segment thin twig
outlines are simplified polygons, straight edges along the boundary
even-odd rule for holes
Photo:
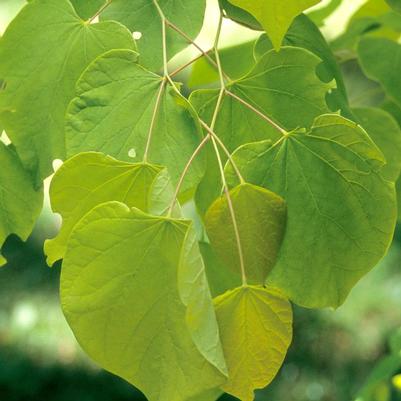
[[[105,4],[97,11],[97,13],[88,20],[87,23],[90,24],[107,8],[111,5],[112,1],[113,0],[107,0]]]
[[[207,130],[211,134],[211,138],[214,149],[219,167],[223,188],[227,201],[227,203],[233,225],[234,233],[237,245],[239,259],[243,286],[247,286],[247,280],[242,245],[239,230],[230,192],[227,183],[225,175],[224,168],[215,136],[213,132],[217,119],[225,92],[225,86],[224,73],[221,66],[218,48],[223,19],[222,11],[220,9],[220,14],[218,26],[214,43],[214,47],[221,86],[218,99],[214,111],[210,128],[206,124],[202,124]]]
[[[189,44],[193,46],[211,63],[214,67],[218,68],[216,61],[194,41],[184,32],[178,27],[173,23],[167,19],[166,22],[167,25],[181,35]],[[231,79],[224,73],[225,78],[229,81],[231,81]]]
[[[214,137],[212,135],[212,141],[215,151],[221,175],[221,177],[226,198],[233,225],[234,233],[236,240],[241,272],[242,278],[242,282],[243,286],[247,286],[247,280],[244,259],[241,240],[235,212],[232,201],[231,196],[226,180],[224,172],[224,168],[222,162],[218,147]]]
[[[170,73],[170,76],[173,77],[181,72],[190,66],[203,57],[205,56],[201,53],[196,57],[187,62],[183,65],[177,68],[177,69]],[[213,50],[214,49],[211,49],[205,52],[208,54],[211,53]],[[216,66],[217,68],[217,63]]]
[[[283,135],[286,136],[288,135],[287,131],[281,127],[270,118],[268,116],[261,112],[256,108],[246,101],[232,92],[226,89],[225,93],[235,99],[258,115],[263,119],[266,121]]]
[[[199,118],[200,123],[209,134],[215,138],[215,139],[223,150],[232,166],[241,184],[245,183],[246,182],[242,176],[238,167],[233,159],[231,154],[222,141],[218,136],[203,120]]]
[[[210,139],[211,135],[208,133],[203,139],[194,152],[191,156],[184,169],[181,175],[179,180],[174,194],[173,199],[168,211],[168,216],[170,217],[173,211],[175,205],[177,201],[180,190],[183,184],[185,178],[193,162],[202,149]]]
[[[147,162],[151,142],[155,125],[163,93],[166,83],[166,78],[163,78],[161,82],[159,90],[157,96],[155,106],[153,112],[151,121],[148,133],[146,146],[145,149],[143,160],[145,162]]]

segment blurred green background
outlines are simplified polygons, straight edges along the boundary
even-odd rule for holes
[[[0,273],[0,401],[102,401],[145,400],[141,394],[122,380],[99,369],[91,363],[79,348],[61,313],[58,298],[59,265],[51,269],[46,266],[42,249],[44,239],[56,235],[58,221],[47,205],[29,241],[25,243],[11,236],[5,245],[4,252],[10,262]],[[267,389],[257,394],[257,401],[352,401],[378,362],[389,352],[388,338],[401,324],[401,229],[399,228],[388,256],[367,276],[357,285],[344,305],[335,312],[330,310],[314,311],[295,308],[294,341],[284,365],[274,383]],[[0,0],[0,33],[4,32],[7,25],[24,3],[20,0]],[[396,380],[387,380],[388,384],[375,388],[375,401],[401,400],[401,387]],[[328,37],[340,32],[345,23],[345,14],[337,14],[325,28]],[[225,43],[231,43],[252,37],[253,33],[246,33],[226,27]],[[351,12],[361,1],[348,0],[348,5],[342,9],[342,13]],[[206,32],[199,39],[205,46],[210,39],[210,33]],[[230,397],[223,396],[222,400],[234,400]]]

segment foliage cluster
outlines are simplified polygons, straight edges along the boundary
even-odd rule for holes
[[[63,259],[60,290],[63,311],[82,348],[102,367],[134,384],[152,401],[214,401],[224,391],[244,401],[253,401],[254,390],[269,385],[281,367],[292,338],[292,313],[290,301],[308,308],[339,307],[355,284],[386,254],[393,237],[398,214],[396,188],[401,183],[401,46],[397,41],[401,32],[399,1],[370,0],[353,15],[345,33],[328,45],[318,26],[341,2],[336,1],[308,15],[301,13],[320,1],[316,0],[220,0],[215,43],[211,50],[201,49],[194,41],[203,25],[206,0],[179,1],[175,0],[32,0],[21,11],[0,40],[0,122],[11,144],[0,143],[0,244],[12,233],[27,239],[41,210],[43,201],[43,180],[52,174],[54,159],[66,161],[52,179],[50,194],[53,211],[61,215],[64,223],[58,236],[44,244],[49,266]],[[261,33],[256,41],[225,50],[219,47],[222,25],[226,17]],[[200,55],[177,69],[168,68],[170,59],[188,45],[198,48]],[[174,79],[192,65],[188,89]],[[185,205],[196,204],[196,216],[188,216]],[[355,88],[352,70],[360,81]]]

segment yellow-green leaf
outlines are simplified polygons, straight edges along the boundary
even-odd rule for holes
[[[266,387],[275,377],[283,362],[292,338],[292,310],[290,304],[277,289],[250,286],[235,289],[215,299],[215,306],[223,348],[229,372],[229,381],[222,386],[223,390],[243,401],[254,401],[254,390]]]
[[[305,10],[320,2],[320,0],[289,0],[285,1],[281,0],[229,0],[234,5],[244,9],[254,16],[261,24],[272,41],[276,50],[279,50],[282,41],[288,29],[295,17],[302,13]]]
[[[50,190],[51,203],[53,211],[60,214],[63,219],[63,224],[60,232],[56,238],[46,241],[44,246],[48,264],[51,265],[64,257],[67,241],[73,227],[86,213],[99,204],[109,201],[120,201],[131,207],[136,207],[144,211],[148,211],[148,203],[151,186],[163,168],[151,164],[122,162],[101,153],[90,152],[79,154],[65,162],[52,179]]]
[[[107,202],[91,210],[74,228],[69,238],[61,276],[61,301],[64,313],[77,339],[87,354],[105,369],[123,378],[144,392],[149,401],[178,401],[199,400],[201,395],[216,388],[225,381],[225,363],[219,341],[218,327],[203,267],[196,255],[197,250],[192,241],[192,225],[189,221],[152,216],[118,202]],[[194,302],[202,302],[202,311]]]
[[[230,191],[230,195],[240,238],[246,276],[251,282],[263,284],[268,274],[275,264],[285,232],[286,216],[286,207],[283,199],[269,190],[249,184],[241,184]],[[224,195],[213,203],[205,217],[206,229],[212,245],[218,255],[228,268],[240,274],[241,268],[236,235],[227,197]]]

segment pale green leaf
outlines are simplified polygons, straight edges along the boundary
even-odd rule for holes
[[[383,176],[390,181],[396,182],[399,177],[401,172],[401,131],[397,122],[390,114],[383,110],[376,108],[361,108],[352,110],[360,123],[383,153],[386,160],[386,164],[382,171]]]
[[[0,94],[0,120],[16,148],[24,166],[36,174],[38,182],[52,173],[52,163],[54,159],[65,157],[64,117],[68,103],[74,96],[75,83],[88,64],[98,56],[108,50],[115,48],[134,48],[134,43],[129,30],[114,22],[105,22],[97,24],[87,24],[77,16],[69,1],[65,0],[33,0],[24,8],[9,26],[0,43],[0,76],[4,79],[6,87]]]
[[[101,9],[101,7],[105,5],[107,0],[71,0],[71,2],[75,9],[77,13],[82,19],[86,20],[95,15],[97,11]]]
[[[35,189],[30,175],[23,167],[18,157],[13,149],[4,145],[0,139],[0,239],[0,250],[7,237],[11,234],[15,234],[25,241],[31,232],[42,208],[43,198],[43,188]],[[7,261],[0,255],[0,267]]]
[[[200,395],[219,386],[224,380],[224,374],[217,368],[224,365],[224,360],[219,360],[221,350],[216,342],[218,330],[206,281],[201,277],[204,273],[202,266],[193,262],[193,248],[190,254],[190,266],[186,267],[182,254],[193,246],[187,244],[191,224],[186,221],[151,216],[118,202],[110,202],[98,206],[86,215],[75,227],[70,237],[62,269],[61,282],[61,301],[64,313],[77,339],[87,354],[105,369],[125,379],[141,390],[150,401],[185,401],[189,399],[199,399]],[[204,308],[200,317],[195,314],[201,312],[193,304],[193,294],[201,295]],[[188,309],[194,314],[188,322]],[[204,337],[202,342],[198,342],[200,331]],[[211,345],[206,349],[202,348],[205,343]],[[200,284],[201,288],[191,288]]]
[[[170,208],[175,194],[175,189],[170,176],[168,173],[167,169],[163,169],[157,176],[153,182],[150,188],[149,193],[148,205],[147,209],[150,214],[161,216],[168,214]],[[181,206],[176,199],[174,206],[172,209],[172,216],[177,218],[182,217],[182,213]]]
[[[320,0],[288,0],[284,2],[281,0],[267,0],[263,1],[257,0],[228,0],[234,5],[244,9],[254,16],[260,23],[272,41],[276,50],[279,50],[282,41],[287,31],[295,17],[302,13],[305,10],[320,2]]]
[[[56,238],[46,241],[44,247],[48,264],[52,265],[58,260],[64,258],[67,242],[71,232],[76,223],[88,212],[96,206],[107,201],[120,201],[130,207],[136,207],[144,211],[148,211],[148,201],[152,185],[162,168],[154,165],[138,163],[133,164],[119,161],[103,154],[91,152],[93,153],[81,153],[65,162],[52,179],[50,190],[51,205],[54,212],[59,213],[63,219],[63,223],[60,232]]]
[[[215,305],[218,323],[220,328],[221,338],[229,372],[229,381],[222,386],[223,390],[243,401],[254,401],[254,389],[261,389],[267,386],[274,378],[278,372],[283,362],[292,339],[292,312],[290,303],[276,289],[249,286],[235,289],[222,295],[215,300]]]
[[[110,19],[118,21],[125,25],[132,31],[141,33],[142,35],[138,42],[138,48],[140,55],[140,64],[153,71],[161,70],[163,63],[162,26],[161,17],[153,1],[147,0],[113,0],[110,5],[101,15],[101,19]],[[158,0],[158,4],[166,18],[192,39],[195,39],[202,27],[205,13],[206,0],[192,0],[189,2],[184,2],[180,0]],[[166,40],[168,56],[168,60],[181,50],[188,46],[188,41],[172,29],[168,27]]]
[[[254,69],[245,77],[227,86],[229,90],[249,103],[288,131],[292,130],[298,127],[309,127],[316,116],[329,111],[325,99],[328,91],[332,88],[333,84],[324,83],[316,76],[316,68],[322,62],[317,57],[308,51],[300,48],[285,47],[278,53],[272,50],[261,57]],[[279,132],[269,123],[235,99],[227,95],[223,99],[214,130],[231,152],[243,144],[270,138],[279,138]],[[221,185],[218,173],[218,168],[212,146],[208,145],[206,149],[208,156],[208,166],[206,175],[197,192],[197,205],[201,212],[205,213],[210,204],[218,197],[221,191]],[[190,100],[204,121],[211,122],[218,97],[218,90],[199,90],[192,94]]]
[[[184,240],[177,274],[178,278],[179,290],[183,304],[187,307],[186,316],[187,325],[191,331],[195,343],[206,359],[219,369],[224,375],[228,375],[227,368],[223,354],[216,320],[209,318],[215,316],[213,305],[211,301],[211,294],[208,283],[204,263],[200,251],[195,231],[192,226],[187,232]]]
[[[248,184],[241,184],[230,191],[230,196],[236,220],[243,255],[245,272],[249,282],[263,284],[276,262],[285,231],[286,221],[286,208],[284,200],[274,193],[263,188]],[[212,204],[205,216],[205,225],[212,247],[221,260],[224,261],[225,266],[240,275],[241,268],[235,230],[226,195],[224,195]]]
[[[167,167],[173,183],[175,185],[192,154],[201,141],[201,131],[193,110],[187,100],[176,93],[169,83],[163,86],[163,78],[146,70],[135,62],[136,56],[134,52],[127,50],[116,50],[105,54],[93,62],[77,83],[77,96],[71,103],[67,111],[66,132],[67,154],[70,156],[83,151],[100,151],[124,161],[143,161],[146,147],[150,132],[150,143],[148,161]],[[182,187],[182,193],[189,192],[195,188],[204,174],[204,161],[202,155],[198,156],[192,165]],[[160,92],[161,94],[159,107],[156,107]],[[132,148],[137,156],[132,159]],[[152,125],[154,114],[156,117]]]
[[[266,187],[283,197],[286,201],[288,213],[286,232],[277,264],[268,278],[269,282],[281,289],[296,303],[308,307],[336,307],[342,304],[351,289],[360,278],[376,265],[387,251],[393,236],[396,218],[395,185],[384,180],[380,170],[385,162],[384,157],[365,132],[356,124],[337,115],[325,115],[317,118],[309,133],[292,133],[274,144],[263,142],[245,145],[234,154],[234,158],[245,180],[254,184]],[[229,172],[233,186],[236,181],[234,173],[228,165]]]
[[[378,38],[364,38],[359,42],[358,51],[359,59],[363,70],[368,77],[380,83],[389,97],[390,97],[401,105],[401,76],[399,72],[401,68],[401,45],[388,39]]]

